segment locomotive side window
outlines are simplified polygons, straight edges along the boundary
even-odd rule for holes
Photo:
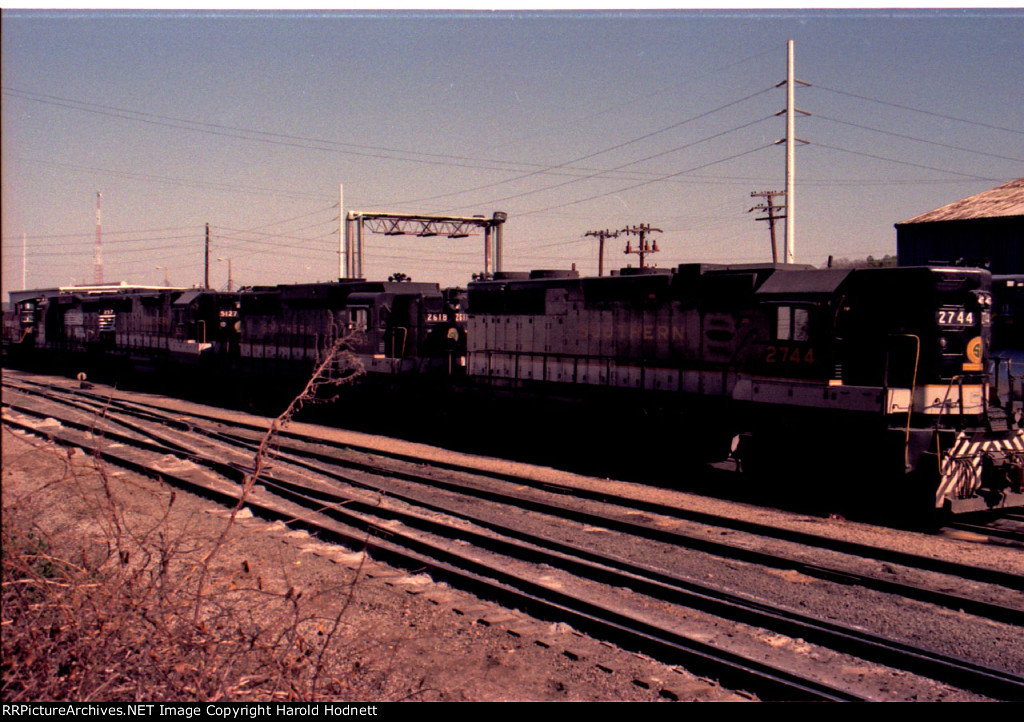
[[[350,323],[353,330],[362,332],[366,331],[368,324],[368,308],[352,308],[350,311]]]
[[[809,341],[809,311],[805,308],[786,306],[779,306],[777,310],[776,327],[776,340]]]

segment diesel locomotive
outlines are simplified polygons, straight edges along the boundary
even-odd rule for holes
[[[441,289],[437,284],[356,280],[249,288],[235,294],[193,289],[67,289],[20,295],[5,320],[5,349],[14,357],[64,359],[66,368],[152,367],[162,374],[222,387],[235,383],[247,393],[273,385],[299,388],[326,347],[341,336],[367,373],[359,392],[372,401],[377,390],[400,388],[403,415],[466,407],[489,421],[526,410],[525,423],[514,427],[524,440],[538,433],[538,416],[558,417],[565,433],[583,424],[612,425],[640,415],[661,420],[659,442],[686,459],[730,460],[751,476],[779,484],[778,474],[800,473],[893,507],[966,510],[1024,503],[1024,438],[1018,377],[1008,364],[994,374],[990,357],[993,310],[992,277],[986,270],[965,268],[816,269],[792,264],[736,265],[684,264],[672,269],[625,269],[611,276],[581,279],[575,271],[500,272],[460,289]],[[419,404],[418,389],[442,392]]]
[[[1023,501],[1024,444],[1020,411],[1010,394],[1004,403],[990,382],[985,354],[990,343],[991,277],[985,270],[962,268],[817,269],[793,265],[684,265],[674,269],[627,269],[611,277],[579,278],[575,272],[510,273],[469,285],[469,378],[479,388],[503,398],[560,397],[588,407],[585,416],[613,408],[612,418],[638,405],[673,422],[673,433],[661,441],[676,445],[684,456],[699,455],[711,460],[729,456],[747,469],[802,469],[819,475],[820,483],[859,487],[883,501],[961,511]]]
[[[345,349],[355,362],[351,367],[330,370],[340,377],[358,368],[371,384],[400,379],[410,383],[458,374],[465,363],[465,316],[458,290],[442,290],[434,283],[346,281],[342,282],[255,287],[231,294],[203,289],[78,287],[21,294],[5,318],[5,352],[12,362],[84,372],[90,378],[116,379],[125,373],[150,372],[195,388],[237,389],[241,394],[256,388],[288,394],[305,384],[318,361],[336,340],[345,339]]]

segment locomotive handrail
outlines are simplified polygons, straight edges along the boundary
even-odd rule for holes
[[[909,454],[910,430],[914,405],[914,400],[916,389],[916,383],[920,359],[921,340],[919,336],[912,334],[890,334],[889,337],[912,338],[915,342],[915,355],[907,414],[904,448],[905,466],[909,465]],[[887,414],[889,405],[889,363],[891,351],[887,349],[883,385],[883,402]]]
[[[960,428],[962,428],[963,414],[962,400],[964,375],[960,374],[951,378],[950,383],[946,388],[946,392],[940,407],[940,412],[936,417],[934,431],[938,432],[942,419],[943,413],[949,410],[949,394],[953,383],[957,383],[961,401],[961,411]],[[936,456],[940,465],[940,471],[942,468],[941,436],[935,432]],[[950,448],[950,456],[947,468],[963,461],[953,456],[955,445]],[[964,468],[969,473],[974,475],[973,467],[968,463]]]
[[[937,432],[942,420],[943,414],[948,413],[951,404],[949,398],[951,388],[955,383],[958,387],[958,392],[960,397],[961,417],[961,425],[962,427],[963,405],[963,386],[964,376],[961,374],[952,377],[946,387],[945,394],[942,401],[939,405],[940,410],[936,417],[934,428]]]
[[[962,402],[963,388],[963,375],[957,375],[950,378],[948,384],[946,384],[944,397],[939,405],[938,403],[939,412],[937,416],[935,428],[938,429],[944,414],[951,414],[953,403],[949,397],[954,384],[958,390],[958,397],[957,404],[960,410],[960,418],[956,423],[957,428],[962,426],[963,406]]]
[[[401,360],[404,356],[408,333],[408,328],[400,326],[392,327],[392,346],[391,350],[392,362],[392,371],[394,371],[396,367],[395,362]],[[402,340],[400,349],[396,352],[396,338],[398,330],[402,332]]]

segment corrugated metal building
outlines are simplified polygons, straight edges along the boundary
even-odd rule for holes
[[[987,261],[993,274],[1024,274],[1024,177],[993,189],[977,194],[896,224],[898,255],[898,262],[900,266],[940,263],[951,264],[961,260],[974,265]]]

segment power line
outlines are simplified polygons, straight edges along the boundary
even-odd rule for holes
[[[815,142],[814,146],[875,159],[889,162],[904,165],[941,172],[978,180],[991,181],[998,181],[998,178],[985,177],[972,174],[959,172],[916,163],[908,161],[904,161],[868,153],[856,151],[818,142]]]
[[[403,204],[423,202],[468,193],[543,174],[565,175],[566,170],[589,172],[585,169],[570,168],[572,164],[615,150],[660,134],[746,101],[771,90],[767,88],[698,115],[617,145],[553,166],[547,166],[495,159],[475,159],[470,157],[368,146],[202,122],[122,108],[5,87],[3,91],[9,96],[70,109],[190,131],[304,148],[346,152],[365,157],[509,172],[516,168],[496,168],[485,165],[471,165],[449,162],[455,160],[535,168],[537,169],[510,179],[451,193],[399,202]],[[70,167],[119,176],[194,187],[199,186],[215,187],[229,191],[237,188],[222,184],[196,184],[185,180],[133,174],[68,164],[51,163],[59,167]],[[351,147],[445,159],[441,161],[408,158],[316,147],[258,137],[263,135],[305,143]],[[291,194],[259,188],[259,192],[287,196]],[[613,171],[598,171],[582,177],[588,179]],[[32,162],[48,164],[44,161],[26,159]]]
[[[316,150],[354,156],[449,167],[459,167],[506,172],[515,172],[517,168],[493,167],[497,165],[528,167],[532,164],[496,159],[478,159],[446,153],[431,153],[364,146],[348,143],[207,123],[118,108],[4,87],[3,92],[12,97],[83,112],[192,132],[310,150]],[[348,147],[365,148],[380,151],[374,153],[344,149]],[[423,157],[400,157],[389,153],[406,155]]]
[[[710,110],[632,139],[553,166],[505,180],[455,192],[417,199],[409,202],[424,202],[466,193],[474,192],[524,179],[530,178],[545,172],[565,168],[577,163],[608,153],[651,138],[734,106],[773,90],[773,88],[766,88]],[[585,180],[593,178],[599,175],[618,171],[628,166],[642,161],[635,162],[607,170],[598,169],[596,172],[552,187],[556,187],[581,180]],[[510,198],[503,198],[491,202],[499,202]]]
[[[628,162],[610,170],[619,170],[626,167],[658,158],[704,143],[747,128],[772,118],[772,116],[767,116],[691,142],[639,159]],[[484,204],[494,204],[552,190],[595,178],[596,174],[533,190],[484,202]],[[633,188],[658,182],[674,177],[680,174],[672,174],[659,176],[629,187]]]
[[[216,227],[222,231],[229,231],[233,233],[251,233],[262,236],[286,238],[297,240],[317,240],[317,237],[289,235],[305,230],[325,225],[329,223],[336,223],[339,217],[335,217],[297,228],[291,229],[286,233],[282,232],[265,232],[257,229],[277,225],[288,221],[269,224],[251,229],[239,229],[220,226]],[[320,238],[324,238],[327,234],[321,234]],[[331,233],[332,235],[336,232],[332,229]]]
[[[733,160],[774,146],[772,145],[761,145],[749,150],[734,154],[730,156],[671,174],[655,179],[565,203],[540,209],[518,213],[517,217],[528,216],[564,208],[581,203],[632,190],[664,180]]]
[[[826,120],[832,122],[886,135],[928,144],[959,151],[1005,160],[1020,162],[1024,162],[1024,159],[995,154],[929,140],[909,135],[867,126],[816,113],[814,117]]]
[[[769,47],[763,50],[713,70],[697,74],[687,80],[667,86],[658,89],[638,98],[631,98],[609,106],[602,110],[573,119],[559,125],[558,127],[570,127],[575,129],[583,122],[597,118],[658,96],[666,95],[668,91],[673,91],[695,81],[738,66],[776,51],[776,47]],[[520,143],[527,139],[540,134],[540,132],[520,138],[515,142]]]
[[[461,160],[480,160],[492,163],[506,163],[501,159],[477,159],[446,154],[404,150],[329,140],[206,122],[117,107],[3,86],[2,91],[9,96],[55,106],[127,120],[131,120],[180,129],[259,141],[294,146],[293,141],[371,150],[386,153],[397,153],[442,158],[455,158]],[[366,154],[353,151],[357,156]],[[251,136],[269,136],[264,138]],[[273,138],[281,139],[274,142]]]
[[[140,180],[196,189],[209,188],[229,192],[275,196],[298,200],[311,198],[323,200],[327,196],[297,191],[283,191],[279,189],[252,187],[222,183],[214,183],[114,170],[63,162],[43,160],[13,155],[11,159],[47,166],[100,174],[125,179]]]
[[[195,230],[190,226],[180,226],[176,227],[170,227],[153,229],[137,230],[113,231],[104,231],[104,238],[113,235],[138,234],[183,230]],[[91,233],[81,233],[51,234],[29,234],[25,236],[27,239],[44,240],[51,240],[67,238],[86,238],[91,237]],[[3,241],[18,240],[22,236],[4,236]],[[168,236],[166,237],[156,237],[157,240],[171,239],[176,238],[183,238],[186,236]],[[118,239],[112,242],[130,242],[136,239]]]
[[[322,208],[282,220],[260,225],[249,229],[245,232],[254,232],[260,229],[271,227],[276,225],[280,225],[304,218],[327,211],[332,211],[338,207],[337,203],[326,208]],[[338,221],[337,216],[323,223]]]
[[[65,247],[49,251],[32,251],[32,257],[59,257],[89,255],[93,252],[91,248],[71,249]],[[119,248],[116,254],[121,255],[133,253],[150,253],[163,250],[176,250],[180,252],[183,247],[179,242],[178,244],[158,247],[136,248]],[[197,240],[200,236],[182,236],[180,239]]]
[[[1024,135],[1024,130],[1002,127],[979,122],[904,105],[881,100],[816,84],[814,87],[819,89],[854,98],[887,106],[910,111],[941,118],[1001,131]]]

